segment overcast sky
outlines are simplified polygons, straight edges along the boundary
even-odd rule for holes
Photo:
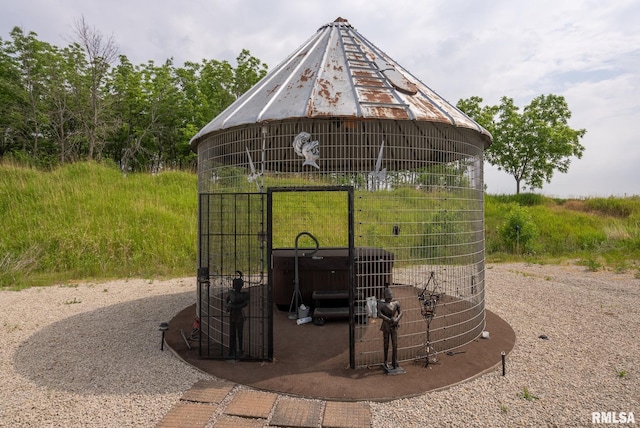
[[[497,105],[502,96],[511,97],[521,109],[539,94],[564,95],[573,114],[569,126],[588,130],[581,142],[586,148],[583,159],[574,159],[567,174],[556,173],[540,193],[559,197],[622,196],[640,195],[640,146],[636,126],[640,126],[640,3],[636,0],[589,1],[535,0],[526,1],[498,0],[324,0],[318,1],[248,0],[132,0],[0,0],[0,37],[7,40],[14,25],[37,33],[39,39],[60,47],[69,44],[73,23],[83,16],[86,23],[106,36],[113,36],[122,54],[135,64],[172,58],[176,66],[204,59],[228,60],[235,66],[235,59],[242,49],[247,49],[272,69],[310,37],[323,25],[343,16],[362,35],[452,104],[463,98],[480,95],[486,104]],[[486,165],[485,182],[489,193],[515,193],[515,179]]]

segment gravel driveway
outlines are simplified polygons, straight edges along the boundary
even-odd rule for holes
[[[507,358],[507,374],[503,378],[501,368],[446,390],[384,403],[370,403],[373,427],[480,426],[591,426],[593,412],[616,418],[633,413],[636,423],[640,423],[640,281],[630,273],[588,272],[582,267],[569,265],[487,264],[486,306],[507,321],[515,330],[517,338],[514,350]],[[0,427],[155,426],[196,381],[210,377],[176,359],[171,352],[161,351],[158,325],[195,301],[195,278],[182,278],[165,281],[131,279],[105,283],[68,285],[0,292]]]

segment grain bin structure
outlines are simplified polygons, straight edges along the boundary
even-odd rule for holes
[[[328,315],[315,320],[340,323],[349,329],[349,366],[356,368],[382,363],[382,341],[374,302],[383,296],[385,286],[391,287],[405,312],[399,334],[399,360],[413,360],[420,354],[425,342],[425,320],[420,292],[438,293],[442,297],[429,328],[431,342],[439,353],[467,345],[481,334],[485,324],[484,271],[483,151],[492,143],[490,134],[381,51],[346,21],[340,18],[322,27],[271,72],[195,135],[190,143],[198,155],[199,228],[198,255],[198,314],[201,324],[200,355],[205,358],[228,358],[231,318],[224,305],[233,280],[242,274],[248,299],[244,312],[243,358],[269,361],[274,355],[274,310],[295,313],[301,304]],[[335,299],[315,299],[324,295]]]

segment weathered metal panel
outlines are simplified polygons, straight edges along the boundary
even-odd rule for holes
[[[408,120],[435,122],[470,129],[479,133],[478,137],[487,146],[491,140],[490,134],[471,119],[437,94],[362,36],[345,20],[339,19],[324,26],[314,35],[245,94],[196,134],[190,143],[194,149],[206,135],[230,128],[263,122],[334,117],[339,118]]]
[[[271,121],[292,118],[304,117],[306,106],[310,101],[316,86],[320,67],[323,59],[321,55],[323,50],[319,48],[327,43],[326,39],[331,35],[327,33],[318,33],[312,44],[302,52],[297,55],[299,59],[294,67],[281,68],[277,69],[277,74],[282,74],[283,85],[273,96],[268,105],[264,107],[257,117],[258,121]]]
[[[191,141],[197,140],[213,132],[242,125],[255,123],[269,118],[273,120],[285,117],[296,117],[298,109],[297,104],[304,103],[308,100],[308,96],[300,98],[304,92],[301,87],[294,91],[290,91],[292,96],[299,98],[298,103],[280,103],[275,106],[273,101],[288,85],[295,73],[302,68],[304,73],[310,73],[301,65],[307,62],[316,49],[318,40],[323,33],[317,33],[254,86],[197,133]],[[266,108],[271,108],[273,112],[283,108],[290,112],[287,114],[281,113],[277,115],[273,113],[265,114]],[[313,76],[307,75],[309,77],[308,86],[312,87],[314,83]],[[266,116],[261,118],[261,114]]]
[[[371,104],[367,105],[366,104],[362,106],[363,116],[368,117],[384,117],[389,119],[398,120],[411,120],[411,118],[408,110],[404,108],[396,106],[388,105]]]
[[[325,117],[329,116],[346,117],[353,117],[358,115],[358,100],[354,98],[353,85],[350,78],[348,78],[348,68],[345,60],[341,38],[337,32],[333,32],[330,43],[326,46],[324,54],[324,60],[321,66],[319,75],[306,113],[307,117]]]

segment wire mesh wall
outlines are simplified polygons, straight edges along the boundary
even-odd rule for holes
[[[399,357],[401,361],[414,360],[424,348],[427,326],[423,312],[423,302],[419,298],[433,272],[437,288],[429,291],[441,295],[433,321],[429,323],[430,343],[439,353],[460,347],[477,338],[484,328],[484,255],[483,142],[473,130],[429,122],[383,120],[355,120],[329,118],[325,120],[292,120],[234,128],[211,135],[199,143],[199,193],[204,194],[264,193],[267,188],[293,186],[352,186],[355,190],[354,235],[355,255],[355,313],[366,314],[355,323],[355,359],[357,368],[383,363],[382,340],[374,301],[382,298],[385,285],[390,285],[404,313],[399,331]],[[315,209],[313,221],[330,230],[321,241],[321,247],[344,247],[345,225],[333,220],[344,207],[330,203]],[[274,204],[273,210],[286,226],[278,229],[293,234],[300,214],[287,215],[287,207]],[[200,259],[207,258],[215,266],[208,243],[200,242]],[[282,236],[272,236],[274,242],[290,242]],[[213,202],[205,216],[217,212]]]

